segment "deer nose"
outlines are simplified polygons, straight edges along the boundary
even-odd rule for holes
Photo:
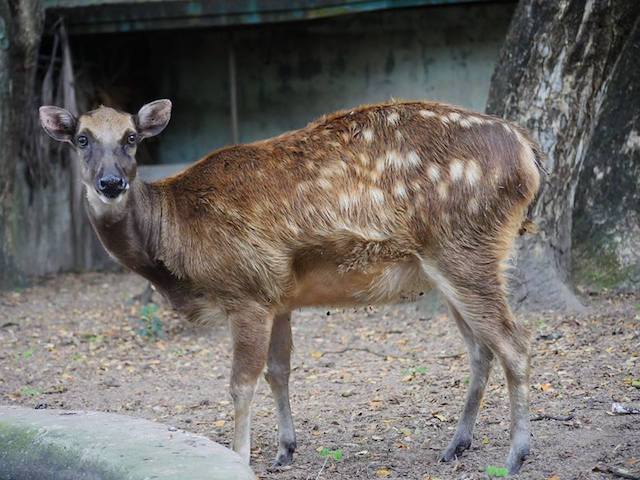
[[[112,175],[108,175],[103,177],[98,180],[98,191],[104,195],[109,198],[115,198],[119,196],[128,186],[127,181],[123,178],[118,176]]]

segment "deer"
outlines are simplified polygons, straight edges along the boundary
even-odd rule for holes
[[[275,399],[279,438],[274,466],[290,465],[297,445],[289,398],[290,357],[292,348],[291,311],[309,307],[359,307],[405,301],[433,288],[440,293],[465,343],[472,375],[462,412],[451,441],[439,458],[451,462],[471,446],[473,428],[495,358],[506,374],[510,407],[510,448],[506,463],[510,474],[517,474],[530,450],[529,393],[530,359],[530,328],[509,309],[505,274],[516,238],[533,225],[527,214],[539,190],[543,170],[541,149],[521,127],[502,119],[435,101],[393,101],[350,109],[324,116],[304,127],[269,139],[217,149],[174,176],[148,184],[136,176],[136,147],[145,139],[162,133],[170,120],[172,103],[164,98],[147,104],[133,115],[103,105],[76,118],[66,110],[53,106],[39,107],[41,126],[55,140],[67,143],[76,151],[89,221],[106,250],[125,267],[148,280],[191,322],[214,321],[222,316],[228,323],[232,344],[230,389],[234,411],[233,449],[249,464],[251,407],[257,382],[263,372]]]

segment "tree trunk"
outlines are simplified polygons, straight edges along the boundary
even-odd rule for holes
[[[33,107],[32,103],[38,51],[42,32],[44,15],[42,6],[39,0],[0,0],[0,193],[0,288],[12,285],[20,281],[20,274],[15,264],[13,234],[16,227],[12,223],[13,195],[13,184],[17,164],[22,152],[25,139],[26,116]]]
[[[550,172],[533,209],[533,218],[541,226],[539,235],[522,239],[519,245],[518,261],[514,276],[513,291],[516,304],[536,308],[580,309],[581,305],[569,285],[572,260],[573,217],[578,185],[584,187],[583,176],[587,156],[592,154],[603,141],[603,130],[609,99],[623,94],[614,90],[623,84],[613,80],[621,72],[623,56],[629,55],[629,42],[640,12],[640,3],[623,0],[522,0],[517,8],[491,83],[487,111],[515,121],[528,129],[547,155],[546,167]],[[632,116],[632,102],[621,105]],[[589,158],[589,164],[603,162],[602,158]]]
[[[599,133],[592,140],[585,154],[585,165],[578,184],[574,216],[573,281],[592,289],[607,288],[622,288],[626,290],[636,290],[640,283],[640,16],[638,16],[610,75],[611,79],[600,109],[601,113],[598,119],[595,131]]]

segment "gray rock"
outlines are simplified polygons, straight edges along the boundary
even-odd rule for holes
[[[35,410],[18,407],[0,406],[0,480],[29,480],[38,479],[59,480],[164,480],[256,480],[255,475],[236,453],[206,438],[150,421],[120,415],[97,412],[46,410]]]

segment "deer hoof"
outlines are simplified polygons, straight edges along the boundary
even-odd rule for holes
[[[296,447],[295,443],[288,444],[279,448],[277,456],[272,465],[272,468],[282,467],[290,465],[293,461],[293,454]]]
[[[471,437],[461,436],[455,435],[451,442],[445,450],[440,457],[440,461],[447,462],[454,460],[458,457],[466,450],[471,446]]]
[[[524,461],[529,453],[529,445],[513,445],[509,453],[506,464],[508,469],[509,475],[516,475],[520,470],[522,466]]]

